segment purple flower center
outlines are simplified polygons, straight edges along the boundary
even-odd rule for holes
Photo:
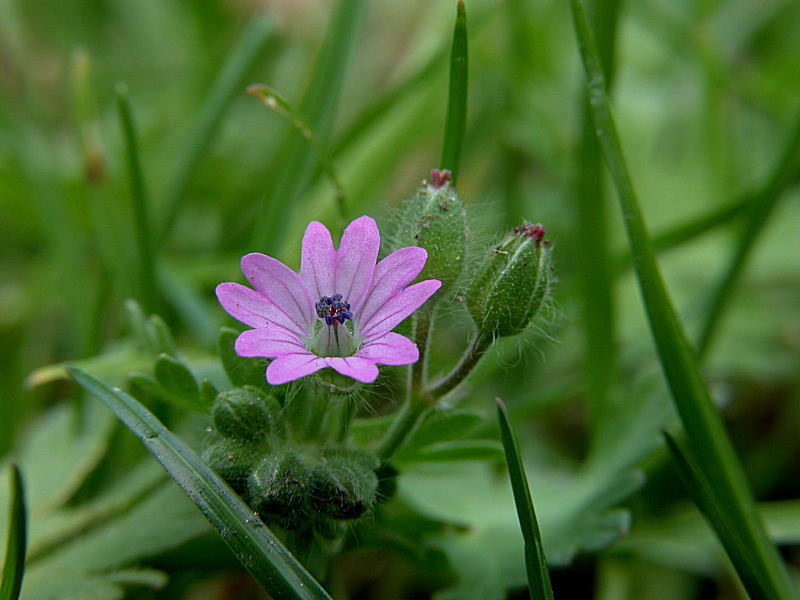
[[[319,301],[315,303],[315,307],[318,317],[324,321],[329,326],[340,324],[344,324],[346,320],[352,320],[353,314],[350,310],[350,304],[343,298],[342,294],[337,293],[332,296],[322,296]]]

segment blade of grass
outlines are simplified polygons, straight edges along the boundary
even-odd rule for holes
[[[332,129],[348,64],[357,38],[357,31],[364,9],[364,0],[340,0],[332,17],[326,38],[317,60],[310,84],[299,108],[300,112],[308,117],[310,127],[322,144],[326,144]],[[292,129],[280,143],[281,150],[270,170],[272,184],[267,192],[253,231],[250,246],[272,251],[281,247],[286,233],[285,225],[291,217],[298,197],[305,189],[311,180],[318,157],[308,152],[306,140]]]
[[[758,588],[758,572],[747,558],[748,548],[746,540],[740,535],[735,524],[728,521],[729,513],[719,504],[719,500],[690,450],[681,443],[668,432],[664,430],[663,435],[672,460],[686,489],[692,499],[711,524],[714,530],[731,556],[731,561],[736,567],[737,571],[746,589]]]
[[[603,415],[610,414],[607,410],[608,396],[617,372],[614,308],[609,242],[607,200],[604,187],[603,160],[593,128],[588,104],[585,97],[581,100],[582,126],[578,157],[579,161],[576,184],[576,253],[580,279],[586,355],[586,372],[589,395],[590,421],[593,430],[592,445],[602,444]],[[592,19],[598,38],[598,45],[601,50],[600,61],[610,87],[614,73],[614,53],[620,1],[616,0],[593,1]]]
[[[286,118],[303,136],[318,155],[321,169],[330,179],[335,189],[337,209],[339,213],[340,226],[343,228],[346,224],[348,219],[344,194],[344,190],[335,172],[328,152],[314,135],[308,122],[302,113],[277,92],[267,86],[255,83],[247,88],[247,92],[262,102],[265,106]]]
[[[369,134],[370,130],[398,105],[404,101],[422,85],[427,85],[430,78],[439,73],[440,67],[447,55],[448,45],[444,41],[430,55],[419,68],[391,88],[379,90],[380,94],[377,99],[370,103],[333,143],[330,149],[332,155],[336,156],[347,151],[357,140]],[[474,35],[500,13],[495,6],[482,7],[478,6],[470,14],[470,27]],[[450,48],[452,52],[452,42]]]
[[[224,541],[253,576],[275,600],[332,600],[325,591],[240,498],[210,469],[188,445],[164,427],[158,419],[131,396],[116,388],[112,389],[80,369],[69,367],[68,371],[73,379],[87,391],[104,402],[129,429],[139,437],[148,449],[221,535]]]
[[[271,20],[262,17],[253,19],[243,32],[216,78],[196,117],[194,124],[185,141],[177,153],[175,163],[167,188],[165,199],[165,207],[157,240],[162,245],[173,227],[179,211],[181,202],[192,177],[211,143],[228,109],[244,85],[246,78],[263,55],[274,33],[274,25]]]
[[[538,524],[517,438],[512,428],[505,406],[500,399],[496,398],[499,425],[517,512],[524,541],[526,566],[531,600],[553,600],[553,594],[545,555],[541,540]]]
[[[787,185],[797,177],[798,152],[800,148],[800,115],[798,115],[791,134],[770,176],[762,189],[748,206],[745,222],[740,235],[736,249],[727,268],[715,288],[710,300],[706,317],[698,339],[697,347],[698,355],[702,358],[707,352],[720,323],[721,318],[731,299],[759,235],[762,233]]]
[[[148,198],[142,170],[137,138],[137,133],[133,117],[128,88],[124,83],[118,83],[115,88],[118,113],[124,141],[132,194],[135,237],[139,258],[139,273],[138,298],[143,308],[150,313],[157,312],[157,289],[154,263],[153,242],[148,211]]]
[[[25,567],[26,547],[27,542],[26,535],[26,508],[24,496],[24,487],[20,470],[16,464],[11,464],[9,471],[11,500],[10,505],[8,533],[5,558],[0,585],[0,600],[16,600],[19,596]]]
[[[700,372],[697,361],[680,325],[659,271],[652,246],[626,166],[605,90],[605,84],[594,41],[581,0],[571,0],[575,27],[587,79],[587,90],[596,132],[618,194],[641,292],[658,355],[692,451],[716,498],[749,547],[749,552],[741,557],[725,547],[732,559],[744,558],[749,565],[736,565],[737,572],[751,570],[758,574],[756,578],[748,580],[748,592],[755,598],[791,599],[797,597],[785,566],[767,536],[755,510],[755,502],[732,446]]]
[[[468,44],[466,11],[463,0],[459,0],[457,7],[457,15],[454,29],[450,61],[450,78],[447,113],[440,168],[450,170],[453,183],[457,180],[466,125],[468,85]]]

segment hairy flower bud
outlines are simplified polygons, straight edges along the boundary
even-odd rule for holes
[[[277,406],[277,402],[271,397],[265,398],[262,391],[250,385],[220,393],[215,400],[212,411],[214,426],[220,434],[228,438],[252,442],[257,442],[262,440],[269,434],[271,425],[271,416],[268,401]]]
[[[398,241],[400,245],[412,244],[423,248],[428,252],[427,262],[419,278],[424,279],[432,278],[442,281],[442,292],[446,294],[458,280],[465,266],[467,229],[465,209],[454,188],[448,184],[449,171],[433,171],[430,183],[424,182],[415,195],[405,203],[400,226]]]
[[[322,515],[337,519],[355,519],[361,516],[375,504],[378,481],[375,470],[378,466],[378,460],[372,455],[364,451],[339,449],[324,456],[322,462],[314,469],[311,479],[311,492],[309,496],[312,507]]]
[[[202,456],[203,460],[239,493],[244,492],[247,474],[262,457],[264,450],[249,443],[234,439],[227,438],[214,434],[208,440]]]
[[[265,457],[254,467],[247,481],[248,500],[267,524],[273,522],[286,529],[296,529],[304,525],[308,519],[307,496],[311,472],[304,459],[294,452],[287,451]]]
[[[467,308],[482,333],[495,336],[508,336],[520,333],[526,329],[543,304],[549,290],[550,278],[550,251],[547,240],[543,240],[545,230],[543,226],[526,222],[519,227],[515,227],[510,236],[490,250],[471,285],[467,298]]]

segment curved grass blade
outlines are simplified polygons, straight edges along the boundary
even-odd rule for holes
[[[797,598],[788,573],[775,548],[770,542],[755,509],[755,502],[742,469],[700,372],[697,360],[680,325],[657,266],[653,248],[625,162],[608,101],[603,75],[594,41],[581,0],[571,0],[574,23],[587,79],[587,91],[596,133],[617,190],[641,292],[658,355],[693,454],[701,471],[708,480],[711,492],[733,526],[749,548],[746,554],[740,555],[732,547],[725,545],[738,573],[755,572],[757,576],[743,580],[752,598],[790,599]],[[742,559],[748,564],[738,564]]]
[[[531,495],[516,436],[511,426],[505,406],[500,399],[496,397],[499,424],[514,497],[525,547],[525,559],[531,600],[553,600],[553,594],[547,565]]]
[[[136,243],[139,256],[139,272],[138,299],[145,310],[151,313],[157,312],[157,289],[154,262],[153,242],[148,211],[148,200],[141,163],[136,130],[133,117],[128,88],[126,84],[119,82],[115,88],[119,118],[125,144],[126,156],[131,184]]]
[[[21,588],[25,565],[26,549],[26,509],[24,497],[24,487],[20,470],[16,464],[11,464],[9,469],[11,499],[10,506],[8,535],[5,558],[0,585],[0,600],[17,600]]]
[[[259,59],[263,55],[274,32],[274,23],[266,18],[255,18],[245,29],[216,78],[196,118],[192,128],[176,156],[175,166],[168,184],[165,201],[165,208],[157,240],[162,244],[173,227],[183,197],[190,181],[214,137],[227,110],[243,86],[245,77],[251,72]]]
[[[132,397],[119,389],[111,388],[80,369],[71,366],[68,370],[73,379],[87,391],[102,400],[128,428],[136,434],[164,468],[219,532],[225,542],[248,570],[275,600],[332,600],[325,591],[240,498],[206,465],[190,447],[163,426],[157,418]]]
[[[263,84],[254,84],[247,87],[247,92],[257,98],[268,108],[276,112],[287,119],[303,136],[316,152],[319,157],[320,165],[323,171],[330,179],[335,189],[337,208],[339,213],[340,225],[344,228],[348,219],[344,194],[344,190],[335,172],[328,152],[314,135],[310,125],[305,117],[282,96],[274,90]]]
[[[347,68],[357,37],[358,26],[364,12],[365,0],[340,0],[331,18],[326,38],[320,51],[310,83],[299,109],[303,115],[307,115],[311,129],[322,143],[326,143],[332,130]],[[313,175],[317,160],[315,153],[309,153],[305,141],[292,130],[279,144],[281,150],[269,171],[272,183],[267,193],[253,230],[250,246],[274,251],[282,246],[286,232],[284,224],[290,220],[293,211],[298,204],[297,199],[309,184]]]
[[[450,63],[450,77],[447,114],[440,168],[450,170],[453,183],[457,180],[466,125],[468,84],[468,63],[467,18],[463,0],[459,0],[457,7],[457,15],[454,29]]]

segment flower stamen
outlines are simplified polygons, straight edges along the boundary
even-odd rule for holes
[[[316,312],[318,317],[324,321],[327,326],[336,326],[339,324],[344,324],[346,320],[350,320],[354,317],[350,309],[350,304],[343,298],[342,294],[337,293],[332,296],[322,296],[319,301],[315,303]]]

